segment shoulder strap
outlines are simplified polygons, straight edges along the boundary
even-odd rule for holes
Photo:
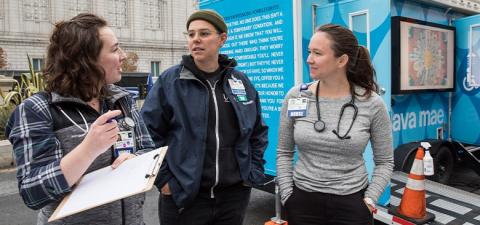
[[[55,131],[57,130],[59,125],[60,125],[60,119],[59,115],[58,110],[55,105],[52,104],[52,97],[51,93],[44,91],[40,91],[34,94],[39,95],[40,95],[46,98],[48,103],[48,109],[52,118],[53,124],[53,130]]]

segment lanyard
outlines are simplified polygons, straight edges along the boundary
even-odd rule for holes
[[[87,122],[85,118],[81,112],[76,108],[75,108],[78,113],[79,113],[83,120],[84,124],[86,128],[86,129],[83,128],[78,124],[70,117],[68,116],[60,106],[57,106],[64,116],[73,124],[78,128],[83,131],[83,134],[80,136],[85,136],[88,132],[89,131],[89,127]]]

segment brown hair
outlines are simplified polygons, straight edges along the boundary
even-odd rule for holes
[[[76,97],[88,102],[93,98],[103,96],[105,83],[105,72],[101,66],[97,63],[103,44],[99,36],[99,29],[103,27],[107,26],[107,22],[103,19],[95,15],[87,13],[83,13],[74,17],[68,21],[62,21],[55,24],[54,30],[50,38],[46,62],[46,68],[44,72],[47,79],[46,91],[51,92],[56,92],[64,96]]]
[[[352,31],[341,26],[332,24],[327,24],[317,28],[316,32],[323,32],[327,34],[332,42],[331,48],[334,52],[335,56],[339,57],[345,54],[348,56],[347,73],[347,78],[353,93],[353,85],[357,85],[367,90],[365,93],[361,95],[355,92],[355,95],[370,97],[372,93],[378,90],[378,86],[375,80],[376,78],[375,71],[370,60],[370,56],[368,50],[364,47],[358,45],[358,42]]]

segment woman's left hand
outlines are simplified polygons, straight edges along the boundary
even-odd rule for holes
[[[367,208],[369,209],[370,213],[372,213],[373,215],[374,207],[372,206],[367,204]]]
[[[375,206],[372,200],[367,200],[365,197],[363,200],[365,205],[366,205],[370,212],[371,213],[373,214],[374,210],[375,210]]]
[[[111,166],[114,170],[115,169],[122,163],[127,160],[135,157],[135,155],[133,154],[127,153],[124,153],[120,154],[112,164]]]

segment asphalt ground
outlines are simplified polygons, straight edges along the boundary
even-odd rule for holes
[[[36,216],[37,212],[26,207],[18,193],[14,169],[2,169],[0,173],[0,225],[23,225],[36,224]],[[262,225],[272,217],[274,216],[274,195],[260,190],[253,189],[245,220],[243,225]],[[457,167],[450,181],[450,185],[463,190],[480,195],[480,180],[478,175],[471,169],[462,167]],[[159,224],[158,217],[158,206],[157,202],[158,198],[158,191],[154,187],[151,191],[147,192],[147,196],[144,208],[144,212],[145,224],[150,225]]]
[[[31,210],[25,206],[18,192],[14,169],[2,169],[0,173],[0,225],[25,225],[36,224],[37,211]],[[260,190],[254,189],[252,192],[251,198],[245,220],[243,225],[262,225],[274,215],[274,195]],[[159,193],[155,187],[147,193],[144,209],[144,220],[147,225],[152,225],[159,224],[158,215],[158,197]]]

